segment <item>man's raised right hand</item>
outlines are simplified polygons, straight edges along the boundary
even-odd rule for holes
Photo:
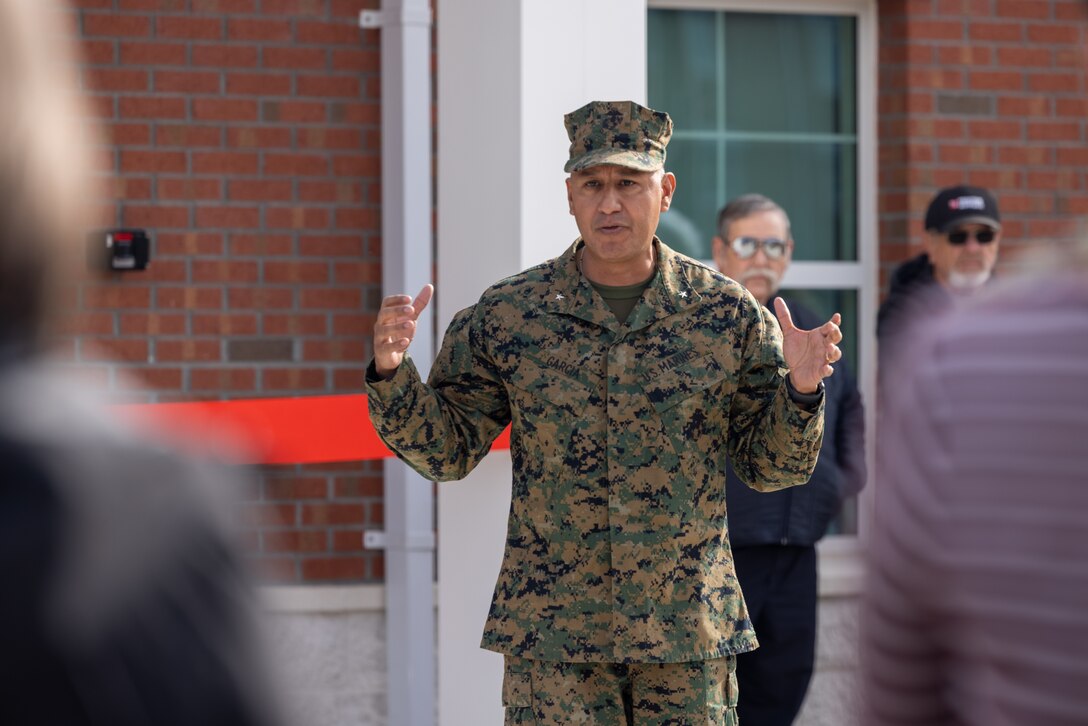
[[[374,339],[373,343],[375,371],[383,379],[392,378],[404,357],[405,353],[416,333],[418,318],[431,299],[434,291],[433,285],[427,283],[413,301],[409,295],[398,295],[388,296],[383,299],[374,327]]]

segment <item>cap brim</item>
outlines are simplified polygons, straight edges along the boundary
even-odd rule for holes
[[[655,171],[664,167],[664,155],[655,153],[610,149],[599,149],[568,160],[564,167],[564,171],[569,173],[600,165],[615,165],[642,171]]]
[[[937,230],[942,234],[947,233],[948,231],[965,224],[981,224],[989,226],[999,231],[1001,230],[1001,224],[995,219],[991,217],[983,215],[969,215],[954,218]]]

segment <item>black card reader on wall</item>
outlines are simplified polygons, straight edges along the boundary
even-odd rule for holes
[[[89,236],[88,258],[92,269],[119,271],[145,270],[148,266],[150,254],[150,245],[147,233],[142,229],[112,229],[93,233]]]

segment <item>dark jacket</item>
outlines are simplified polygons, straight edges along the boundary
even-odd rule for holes
[[[729,464],[726,496],[730,542],[733,548],[773,544],[812,545],[824,535],[830,522],[838,512],[843,499],[860,491],[865,483],[864,416],[860,393],[853,375],[844,360],[834,363],[835,374],[825,379],[824,437],[819,457],[811,479],[804,486],[770,492],[757,492],[742,483]],[[795,324],[801,329],[812,329],[824,323],[815,313],[796,302],[786,300]]]
[[[952,296],[935,280],[932,264],[925,252],[900,264],[893,273],[888,294],[878,311],[877,333],[880,344],[885,347],[896,337],[901,334],[922,308],[929,311],[948,309],[952,304]]]
[[[5,466],[0,477],[0,571],[4,589],[0,603],[0,725],[64,724],[68,726],[267,726],[280,721],[256,628],[257,609],[225,518],[231,510],[220,501],[225,489],[237,491],[239,473],[211,463],[182,459],[133,426],[120,423],[87,392],[76,388],[68,374],[22,363],[0,364],[0,455]]]
[[[893,273],[888,295],[878,311],[877,333],[878,339],[878,382],[882,393],[887,381],[896,379],[895,368],[898,362],[903,360],[914,336],[912,330],[916,324],[923,323],[928,325],[954,308],[959,298],[935,280],[931,261],[925,252],[899,265]],[[991,277],[986,284],[990,285],[995,278]]]

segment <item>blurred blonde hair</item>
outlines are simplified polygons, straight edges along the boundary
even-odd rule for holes
[[[57,304],[66,294],[70,271],[85,263],[84,242],[94,203],[90,174],[92,169],[89,120],[78,85],[72,10],[57,0],[0,0],[0,215],[0,344],[7,348],[39,345]]]

